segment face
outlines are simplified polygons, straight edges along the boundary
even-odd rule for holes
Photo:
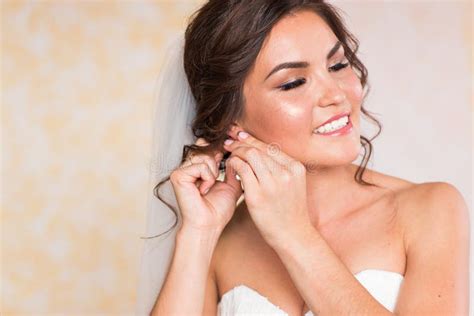
[[[338,41],[334,33],[318,15],[309,11],[301,11],[282,18],[273,28],[265,40],[254,65],[244,82],[243,91],[245,98],[244,113],[238,125],[266,143],[276,143],[286,154],[304,163],[314,163],[318,166],[332,166],[348,164],[357,158],[360,147],[360,108],[363,90],[359,79],[350,64],[344,68],[344,64],[348,62],[344,55],[342,44],[328,60],[328,54]],[[343,135],[333,136],[317,134],[314,130],[332,117],[342,113],[350,113],[349,120],[353,126],[351,131]],[[284,68],[269,75],[276,66],[288,62],[299,62],[308,63],[297,68]]]

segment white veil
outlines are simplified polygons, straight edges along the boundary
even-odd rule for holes
[[[176,218],[171,209],[157,198],[153,193],[154,186],[180,164],[184,145],[195,143],[195,138],[191,130],[191,122],[195,115],[195,100],[191,92],[184,70],[183,62],[184,34],[180,33],[168,46],[164,55],[164,60],[156,83],[153,108],[153,114],[151,160],[149,167],[148,199],[146,219],[146,233],[144,237],[152,237],[165,232],[172,226]],[[165,234],[158,237],[144,239],[143,249],[139,265],[138,285],[136,307],[136,315],[149,315],[159,293],[162,287],[170,265],[174,250],[176,233],[181,223],[181,214],[178,213],[178,222],[177,226]],[[160,188],[160,195],[178,211],[178,206],[175,195],[170,182],[166,181]]]

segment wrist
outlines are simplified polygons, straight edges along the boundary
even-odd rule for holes
[[[271,246],[279,252],[289,253],[293,251],[304,251],[308,245],[312,243],[317,239],[321,237],[318,231],[311,225],[306,225],[284,235],[280,235],[278,238],[273,240]]]
[[[183,223],[183,225],[178,229],[177,234],[177,243],[191,244],[198,249],[213,249],[217,243],[220,235],[220,230],[214,229],[202,229]]]

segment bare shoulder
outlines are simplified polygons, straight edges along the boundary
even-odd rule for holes
[[[391,192],[398,194],[404,192],[409,191],[418,184],[417,183],[392,175],[383,173],[372,169],[366,168],[364,175],[364,179],[366,179],[370,182],[387,189]]]
[[[467,205],[465,200],[461,193],[454,185],[447,182],[424,182],[424,183],[415,183],[405,190],[400,191],[399,200],[403,207],[401,211],[410,219],[436,215],[436,213],[443,212],[452,215],[456,215],[455,212],[459,215],[467,212]]]
[[[465,199],[459,190],[451,183],[442,181],[417,183],[398,177],[368,169],[368,180],[390,190],[398,205],[397,210],[399,220],[407,230],[417,231],[416,227],[423,224],[428,225],[433,221],[439,221],[443,216],[456,218],[469,221],[469,211]]]
[[[398,205],[398,218],[404,230],[404,241],[407,251],[414,242],[419,241],[428,236],[436,236],[438,238],[446,238],[451,235],[468,233],[469,229],[469,211],[465,200],[462,194],[454,185],[447,182],[426,182],[414,184],[400,191],[397,197]]]
[[[437,203],[441,202],[448,203],[450,201],[459,203],[466,202],[458,189],[453,185],[447,182],[429,182],[417,183],[392,175],[382,173],[371,169],[367,169],[369,181],[389,190],[389,191],[394,193],[401,203],[411,204],[411,206],[422,203],[426,203],[428,200]]]
[[[426,182],[415,184],[400,192],[398,197],[399,205],[397,213],[398,219],[403,231],[403,240],[407,261],[404,285],[400,293],[397,309],[399,314],[409,313],[409,311],[418,310],[424,314],[433,314],[440,313],[444,315],[467,314],[468,302],[468,275],[470,222],[468,208],[465,200],[460,191],[453,185],[447,182]]]
[[[470,222],[468,206],[461,192],[451,183],[442,181],[417,183],[368,169],[368,180],[390,190],[390,195],[396,204],[396,212],[397,222],[402,232],[402,236],[406,254],[413,256],[415,252],[419,252],[424,247],[432,247],[436,244],[452,242],[462,247],[469,241]]]

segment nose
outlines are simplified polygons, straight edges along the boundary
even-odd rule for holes
[[[339,85],[337,81],[330,77],[324,80],[321,80],[319,86],[322,88],[321,97],[319,101],[319,106],[324,107],[332,105],[338,105],[346,100],[346,95],[343,89]]]

